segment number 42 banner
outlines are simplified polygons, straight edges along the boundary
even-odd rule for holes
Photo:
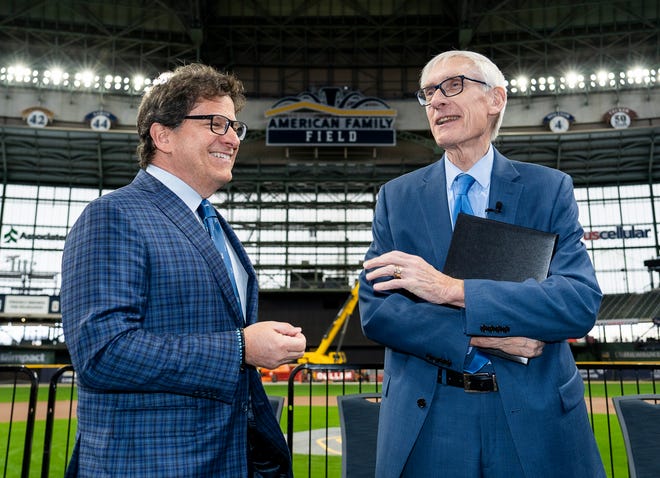
[[[36,128],[44,128],[53,121],[54,113],[48,109],[39,105],[38,107],[31,107],[24,109],[21,113],[22,118],[26,122],[28,126]]]

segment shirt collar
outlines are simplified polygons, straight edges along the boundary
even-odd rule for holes
[[[483,157],[473,165],[471,169],[465,172],[472,176],[481,187],[484,190],[489,188],[494,158],[494,153],[492,143]],[[446,178],[447,183],[446,184],[447,190],[451,190],[455,177],[464,172],[448,160],[446,153],[444,153],[443,158],[445,164]]]
[[[146,168],[146,172],[156,178],[181,199],[192,212],[198,217],[196,212],[202,198],[195,190],[182,180],[176,176],[150,163]]]

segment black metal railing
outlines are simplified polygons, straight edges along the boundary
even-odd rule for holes
[[[23,439],[23,446],[22,461],[20,466],[22,478],[28,478],[32,453],[32,448],[39,382],[37,372],[24,366],[1,366],[0,371],[0,384],[10,387],[10,397],[7,420],[7,429],[4,456],[3,477],[7,477],[10,470],[10,453],[13,441],[16,436],[14,432],[14,424],[21,420],[17,420],[17,415],[23,407],[24,401],[17,401],[17,393],[19,389],[19,384],[29,384],[29,396],[26,409],[25,422],[25,433]],[[1,438],[0,443],[4,441],[5,436]]]
[[[66,437],[64,445],[64,471],[66,469],[74,441],[75,435],[75,426],[73,421],[75,417],[75,412],[74,408],[75,400],[75,373],[73,366],[69,365],[58,369],[56,373],[50,378],[46,417],[46,421],[44,437],[44,446],[42,458],[41,478],[48,478],[50,474],[50,466],[52,447],[52,442],[55,426],[55,414],[58,395],[58,387],[62,382],[65,377],[70,380],[66,389],[67,395],[65,402],[67,406]]]
[[[297,478],[306,476],[315,478],[340,476],[341,446],[336,443],[339,437],[336,396],[358,393],[380,393],[382,383],[382,363],[363,364],[301,364],[291,371],[286,389],[286,411],[284,415],[287,443],[292,453]],[[0,383],[4,384],[10,396],[9,407],[2,403],[4,421],[2,430],[6,430],[6,436],[0,436],[0,444],[5,444],[3,477],[16,476],[20,468],[22,477],[28,477],[31,460],[34,467],[41,458],[41,478],[54,476],[65,470],[74,442],[76,426],[76,398],[75,373],[72,366],[65,366],[57,370],[50,379],[45,425],[42,457],[33,457],[36,409],[44,403],[38,403],[38,376],[33,369],[26,367],[0,366]],[[623,478],[627,476],[627,458],[622,454],[621,435],[612,400],[616,396],[656,392],[660,386],[660,362],[579,362],[578,366],[585,383],[585,399],[594,433],[597,437],[608,478]],[[18,422],[26,422],[21,463],[17,463],[20,459],[10,459],[10,447],[14,449],[12,456],[16,456],[17,440],[16,431]],[[28,403],[23,403],[27,392],[17,393],[20,387],[29,387]],[[58,442],[52,442],[56,435]]]

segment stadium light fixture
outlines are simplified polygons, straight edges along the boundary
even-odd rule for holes
[[[53,66],[42,70],[30,67],[25,60],[0,67],[0,85],[45,89],[89,90],[122,95],[139,95],[152,86],[156,77],[150,78],[142,73],[135,72],[129,75],[125,75],[109,72],[100,73],[89,70],[72,73],[62,66]],[[660,68],[651,68],[641,65],[635,65],[625,71],[612,71],[605,68],[583,74],[576,71],[568,72],[562,76],[543,75],[534,77],[521,73],[507,82],[507,88],[510,96],[529,96],[581,92],[653,88],[660,83]]]

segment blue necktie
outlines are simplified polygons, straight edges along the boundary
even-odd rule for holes
[[[458,215],[461,212],[472,215],[474,214],[467,195],[469,190],[475,182],[475,178],[467,174],[461,173],[453,180],[456,184],[455,203],[452,217],[455,226]]]
[[[222,256],[232,287],[240,308],[240,298],[233,270],[231,258],[228,252],[223,231],[215,210],[211,204],[207,199],[203,199],[197,210],[203,221],[203,223],[221,256]]]
[[[459,213],[474,214],[467,195],[470,188],[471,188],[475,181],[474,177],[467,174],[461,173],[455,179],[456,186],[455,203],[452,217],[455,224]],[[469,355],[472,355],[472,359],[465,369],[466,372],[470,373],[474,373],[478,371],[490,361],[486,356],[475,349],[471,348],[471,351]]]

